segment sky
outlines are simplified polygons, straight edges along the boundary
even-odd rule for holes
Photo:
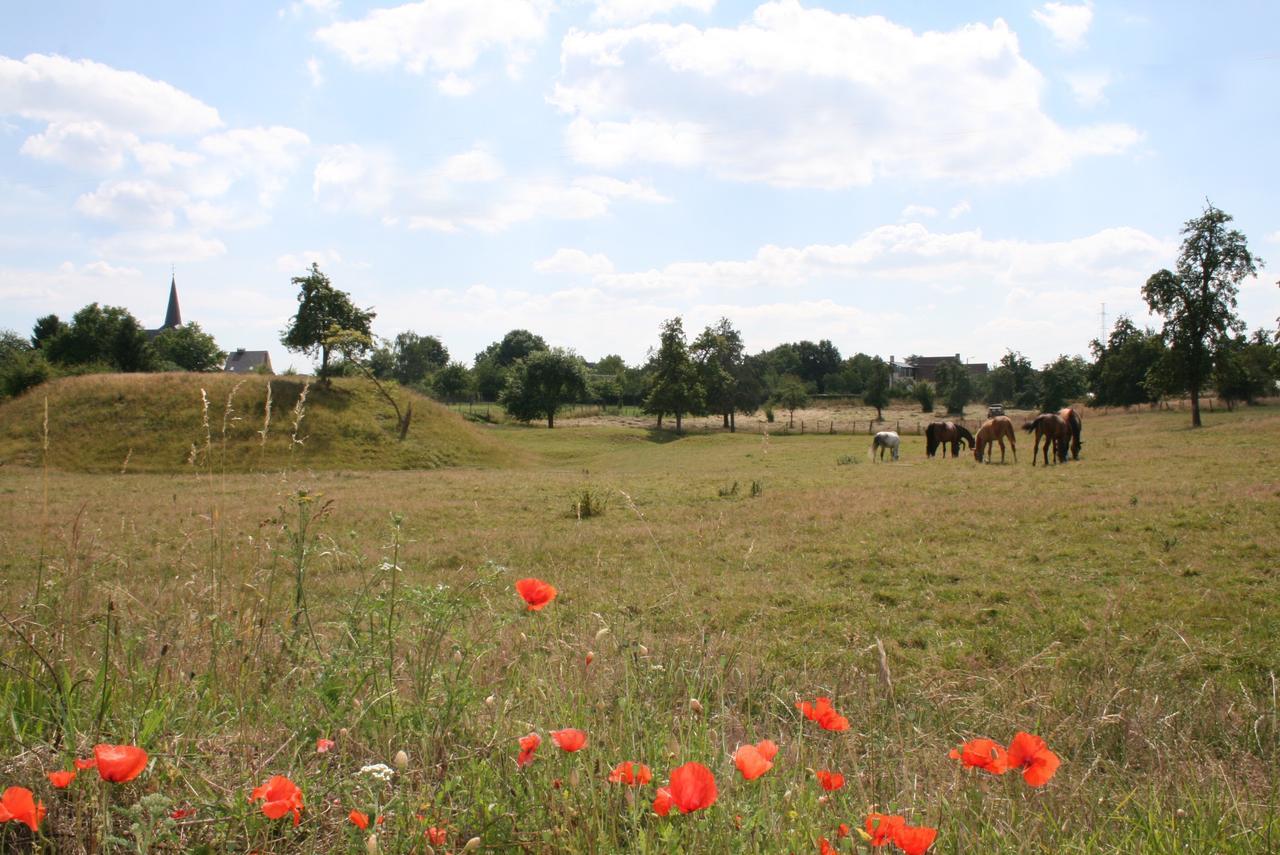
[[[276,370],[310,363],[278,342],[297,304],[294,277],[314,262],[360,306],[375,308],[374,334],[436,334],[463,363],[512,328],[526,328],[591,360],[615,352],[634,365],[657,343],[661,321],[680,315],[690,336],[725,316],[739,328],[751,353],[789,341],[831,339],[844,355],[961,354],[965,360],[994,362],[1011,349],[1042,365],[1062,354],[1088,354],[1089,341],[1122,313],[1152,326],[1139,292],[1148,275],[1175,264],[1182,226],[1210,202],[1233,216],[1255,254],[1275,262],[1241,287],[1238,312],[1251,328],[1275,329],[1280,311],[1280,167],[1275,152],[1280,130],[1280,5],[1273,2],[861,2],[857,0],[424,0],[408,3],[303,0],[182,3],[45,1],[11,6],[0,29],[0,327],[27,333],[36,318],[53,311],[65,319],[88,302],[125,306],[148,328],[162,323],[171,275],[176,276],[184,320],[198,322],[224,348],[270,349]]]

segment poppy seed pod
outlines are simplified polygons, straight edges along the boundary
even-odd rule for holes
[[[495,695],[491,694],[484,699],[485,705],[491,708],[495,705],[496,699]]]
[[[463,655],[461,651],[456,648],[452,656],[454,664],[462,664],[463,660]]]
[[[469,839],[464,846],[463,851],[473,851],[479,849],[481,842],[481,838],[477,836]]]

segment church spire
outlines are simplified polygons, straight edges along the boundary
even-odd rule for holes
[[[162,329],[176,328],[182,325],[182,321],[179,306],[176,288],[176,273],[171,273],[171,287],[165,319]]]

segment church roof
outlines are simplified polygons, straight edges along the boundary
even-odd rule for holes
[[[171,278],[171,287],[164,324],[162,325],[161,329],[175,328],[182,325],[182,321],[181,316],[176,288],[176,278]]]

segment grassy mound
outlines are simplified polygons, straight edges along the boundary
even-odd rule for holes
[[[48,464],[55,469],[92,472],[125,471],[172,472],[206,467],[227,471],[267,471],[285,468],[334,469],[425,469],[465,465],[503,465],[512,462],[513,452],[486,432],[424,397],[403,389],[393,390],[402,408],[412,402],[413,416],[406,440],[399,441],[395,413],[368,380],[336,379],[328,388],[303,378],[171,373],[161,374],[90,375],[57,380],[0,406],[0,464],[36,466],[41,464],[46,398],[48,409]],[[268,386],[271,410],[267,419]]]

